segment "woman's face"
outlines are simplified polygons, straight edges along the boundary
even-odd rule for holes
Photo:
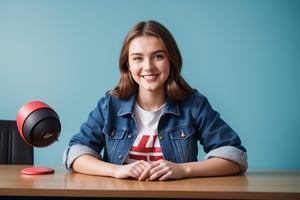
[[[134,38],[131,42],[129,46],[128,65],[129,71],[131,72],[132,76],[135,81],[139,86],[139,92],[151,92],[157,94],[161,92],[164,93],[165,91],[165,83],[169,76],[170,70],[170,62],[167,56],[166,51],[164,45],[160,39],[153,36],[142,36]]]

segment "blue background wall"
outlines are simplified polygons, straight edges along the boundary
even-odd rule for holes
[[[300,1],[282,0],[250,0],[205,1],[201,0],[157,0],[151,1],[129,0],[25,0],[0,0],[0,119],[14,119],[17,112],[22,105],[31,100],[42,100],[54,108],[60,115],[62,126],[60,141],[49,147],[35,149],[35,165],[62,165],[62,153],[71,136],[78,131],[79,127],[98,100],[107,90],[113,88],[119,79],[118,58],[123,39],[128,30],[138,21],[152,19],[160,21],[172,32],[178,43],[184,59],[183,75],[191,85],[207,96],[214,108],[220,112],[222,116],[239,134],[248,151],[250,169],[300,169],[299,142],[300,111],[299,107],[300,97]],[[200,158],[204,153],[200,152]]]

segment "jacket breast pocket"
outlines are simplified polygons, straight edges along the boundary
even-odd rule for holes
[[[179,155],[180,157],[181,162],[188,162],[197,160],[197,151],[198,153],[197,140],[196,133],[195,129],[191,126],[187,126],[183,127],[180,127],[171,133],[171,139],[173,147],[174,148],[178,151],[173,153],[178,153],[178,157]]]
[[[109,157],[113,155],[116,149],[119,144],[124,138],[127,132],[126,130],[119,129],[113,130],[115,129],[110,130],[104,129],[103,131],[106,136],[105,144],[107,152]]]

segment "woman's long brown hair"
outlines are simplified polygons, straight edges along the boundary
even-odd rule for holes
[[[195,91],[183,78],[180,73],[182,68],[182,59],[181,54],[175,40],[172,35],[168,30],[168,29],[161,24],[155,21],[149,21],[145,22],[140,22],[135,25],[128,33],[124,40],[119,59],[120,80],[116,87],[108,92],[113,95],[120,99],[127,99],[133,95],[135,91],[138,87],[137,83],[133,80],[132,76],[128,68],[128,60],[129,46],[131,41],[135,38],[140,36],[147,35],[153,36],[159,38],[163,43],[165,47],[167,56],[170,61],[170,73],[168,78],[166,82],[166,93],[169,98],[175,100],[182,100],[186,98],[190,95]]]

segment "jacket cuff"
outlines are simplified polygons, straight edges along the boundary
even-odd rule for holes
[[[224,146],[215,149],[209,152],[204,158],[204,159],[208,159],[213,157],[217,157],[225,159],[230,160],[238,164],[240,168],[240,172],[242,173],[246,172],[246,171],[248,167],[247,158],[247,153],[241,150],[236,147],[232,146]]]
[[[72,171],[72,165],[73,163],[79,156],[87,154],[91,155],[97,158],[99,158],[99,154],[95,151],[89,147],[85,145],[80,144],[76,144],[76,145],[71,146],[66,149],[63,154],[63,164],[65,165],[66,169]]]

